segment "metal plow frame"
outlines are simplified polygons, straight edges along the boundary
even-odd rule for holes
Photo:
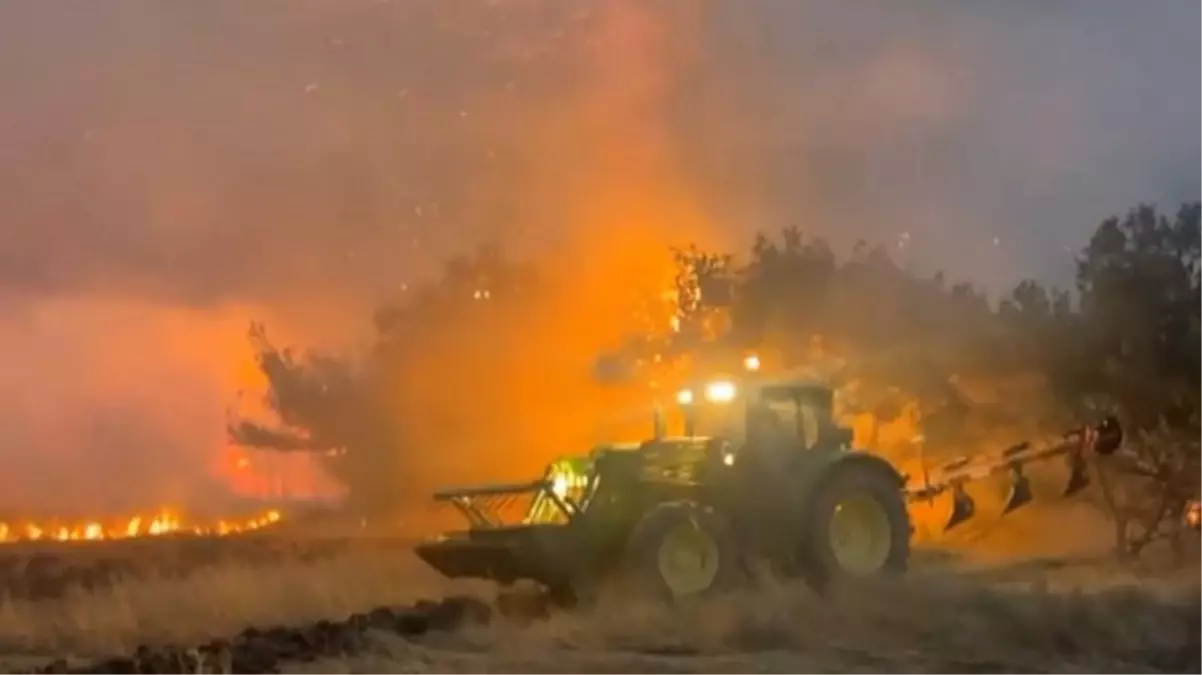
[[[975,501],[966,489],[967,484],[1005,473],[1010,476],[1011,486],[1002,510],[1002,515],[1008,514],[1032,501],[1034,496],[1028,479],[1024,472],[1026,465],[1059,456],[1065,457],[1070,471],[1069,480],[1062,492],[1062,496],[1071,496],[1089,485],[1086,456],[1104,457],[1114,453],[1122,443],[1123,431],[1117,419],[1111,416],[1094,426],[1087,426],[1071,430],[1058,439],[1038,444],[1023,442],[1006,448],[995,454],[976,458],[962,457],[936,468],[942,479],[935,482],[927,482],[921,487],[905,490],[907,500],[911,502],[923,501],[931,504],[937,496],[950,492],[952,499],[952,511],[944,527],[945,532],[972,518],[976,511]]]
[[[549,481],[539,480],[525,483],[501,484],[439,490],[435,492],[433,497],[436,504],[450,505],[465,517],[473,530],[486,530],[507,528],[505,520],[500,516],[500,512],[513,505],[520,499],[529,496],[533,502],[544,496],[568,522],[579,516],[579,509],[574,503],[558,496]]]

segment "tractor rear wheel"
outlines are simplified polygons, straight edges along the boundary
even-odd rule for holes
[[[897,477],[891,468],[867,461],[847,461],[834,465],[820,482],[806,510],[800,554],[802,572],[812,587],[823,590],[833,584],[881,575],[902,573],[906,570],[910,549],[910,519]]]
[[[703,596],[732,588],[742,580],[742,565],[728,527],[722,518],[710,508],[693,502],[672,502],[655,506],[644,515],[634,529],[628,541],[622,565],[622,585],[641,595],[675,601]]]

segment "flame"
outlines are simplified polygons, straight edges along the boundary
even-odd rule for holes
[[[282,514],[276,510],[269,510],[249,518],[219,520],[202,524],[185,520],[179,511],[172,509],[164,509],[152,515],[138,515],[119,522],[104,523],[98,520],[88,520],[72,523],[0,522],[0,543],[12,543],[24,541],[101,541],[170,535],[185,536],[224,536],[262,529],[282,521]]]

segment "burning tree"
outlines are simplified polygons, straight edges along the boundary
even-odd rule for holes
[[[235,443],[280,452],[318,452],[332,475],[348,488],[354,509],[373,512],[395,510],[411,499],[407,489],[425,458],[420,448],[437,446],[429,442],[461,444],[472,430],[491,426],[482,417],[502,392],[489,386],[487,357],[457,336],[496,334],[496,326],[511,314],[531,287],[530,271],[507,262],[496,248],[485,247],[473,255],[449,261],[439,281],[407,292],[378,310],[374,318],[375,335],[370,351],[353,358],[310,353],[299,354],[269,342],[264,325],[252,325],[249,335],[261,369],[270,384],[265,399],[276,420],[237,419],[228,428]],[[463,392],[474,405],[438,406],[444,418],[422,418],[412,413],[423,394],[433,394],[436,388],[442,393]]]

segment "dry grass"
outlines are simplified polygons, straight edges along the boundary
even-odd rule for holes
[[[674,611],[661,607],[603,607],[588,614],[564,615],[527,627],[501,624],[412,642],[377,634],[369,651],[354,657],[292,666],[299,672],[908,672],[1170,672],[1199,672],[1199,590],[1197,584],[1171,588],[1111,586],[1096,591],[1056,592],[1038,587],[996,589],[978,582],[918,578],[824,600],[797,586],[773,587]]]
[[[231,635],[251,625],[265,626],[300,623],[341,616],[375,606],[411,603],[417,599],[442,596],[446,589],[439,578],[421,568],[410,552],[353,549],[328,560],[286,563],[267,567],[247,565],[232,561],[197,571],[184,578],[156,577],[131,578],[97,591],[69,590],[56,599],[16,599],[0,602],[0,653],[9,655],[94,656],[128,652],[140,644],[168,643],[187,644]]]
[[[1067,671],[1134,672],[1171,670],[1179,663],[1197,673],[1200,593],[1196,567],[1183,579],[1171,584],[1118,576],[1096,565],[1054,566],[1035,564],[985,572],[948,574],[948,562],[927,561],[905,581],[819,600],[802,587],[773,585],[685,609],[624,605],[553,618],[527,627],[503,623],[410,641],[374,633],[365,652],[337,660],[291,666],[290,671],[327,672],[882,672]],[[6,601],[0,607],[0,651],[10,659],[0,662],[0,670],[32,658],[101,656],[132,651],[138,644],[191,644],[231,635],[249,626],[294,625],[457,592],[486,590],[447,583],[421,566],[411,553],[401,550],[349,550],[331,559],[255,568],[230,561],[184,578],[134,578],[94,592],[73,591],[55,599]]]

